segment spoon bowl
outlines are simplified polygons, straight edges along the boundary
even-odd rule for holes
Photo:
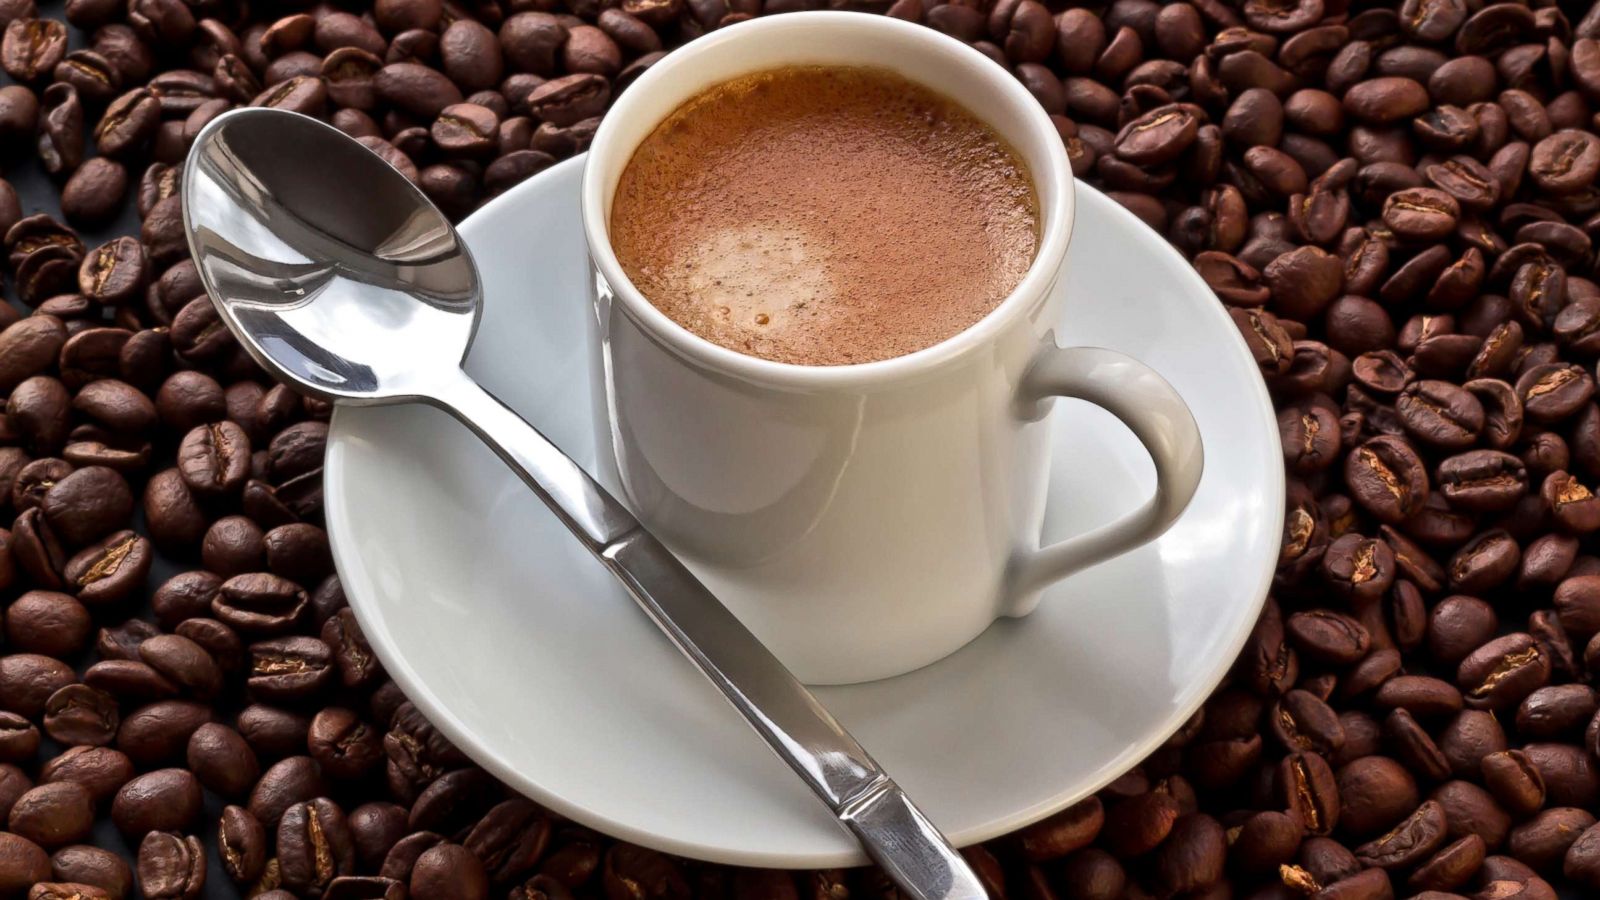
[[[470,253],[444,215],[400,172],[338,130],[313,118],[278,110],[248,107],[219,116],[198,136],[183,177],[185,223],[192,254],[220,314],[251,355],[273,374],[322,399],[368,404],[424,399],[445,370],[460,367],[481,317],[481,283]]]

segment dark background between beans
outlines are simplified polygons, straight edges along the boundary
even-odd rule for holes
[[[893,898],[877,871],[774,873],[697,864],[614,842],[513,798],[434,732],[381,673],[344,606],[320,530],[320,461],[326,408],[270,386],[220,330],[185,258],[170,167],[205,120],[235,103],[258,101],[331,117],[411,175],[453,216],[586,145],[601,111],[665,47],[750,16],[830,5],[898,15],[955,35],[1010,68],[1056,118],[1077,174],[1107,190],[1188,256],[1227,307],[1275,395],[1291,486],[1275,595],[1228,681],[1160,751],[1088,802],[968,853],[998,898],[1084,900],[1163,898],[1594,897],[1600,890],[1600,722],[1591,674],[1600,671],[1600,414],[1593,370],[1599,351],[1600,6],[1448,0],[1203,0],[1075,5],[1008,0],[380,0],[370,9],[221,0],[0,0],[0,232],[6,232],[0,350],[0,594],[0,892],[42,898],[241,896],[263,889],[262,872],[299,897],[728,898]]]

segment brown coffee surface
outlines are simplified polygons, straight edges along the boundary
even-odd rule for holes
[[[680,325],[716,344],[765,359],[805,365],[841,365],[893,358],[936,344],[977,322],[1011,293],[1033,261],[1039,236],[1038,203],[1021,158],[992,129],[957,104],[892,72],[871,68],[802,66],[765,71],[714,86],[675,110],[641,143],[620,178],[611,213],[611,241],[623,269],[646,298]]]

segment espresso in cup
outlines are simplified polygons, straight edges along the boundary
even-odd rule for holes
[[[712,86],[678,107],[640,143],[620,176],[610,211],[610,239],[620,265],[646,299],[682,327],[718,345],[764,359],[816,367],[860,363],[903,356],[953,337],[984,317],[1013,291],[1034,261],[1040,230],[1039,202],[1029,173],[1018,153],[984,122],[950,99],[885,69],[848,66],[792,66],[760,72]]]

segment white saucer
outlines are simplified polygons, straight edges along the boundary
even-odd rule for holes
[[[565,816],[620,838],[684,856],[758,867],[824,867],[866,862],[851,839],[511,473],[465,429],[432,408],[340,409],[334,418],[325,471],[327,519],[346,593],[375,651],[414,702],[475,761],[516,789]],[[1028,619],[1002,621],[954,656],[909,675],[872,684],[818,689],[819,697],[959,846],[988,839],[1039,819],[1089,794],[1135,764],[1188,718],[1223,676],[1245,641],[1267,590],[1279,548],[1284,485],[1274,412],[1248,353],[1224,311],[1181,257],[1111,200],[1080,183],[1061,342],[1115,347],[1148,362],[1176,385],[1196,414],[1205,442],[1208,469],[1184,517],[1160,541],[1057,585]],[[586,466],[593,467],[585,254],[577,209],[582,160],[571,160],[524,182],[461,226],[482,274],[488,304],[467,369]],[[1153,489],[1153,470],[1135,439],[1102,410],[1061,400],[1052,414],[1059,457],[1076,463],[1052,471],[1046,539],[1080,532],[1129,510]]]

